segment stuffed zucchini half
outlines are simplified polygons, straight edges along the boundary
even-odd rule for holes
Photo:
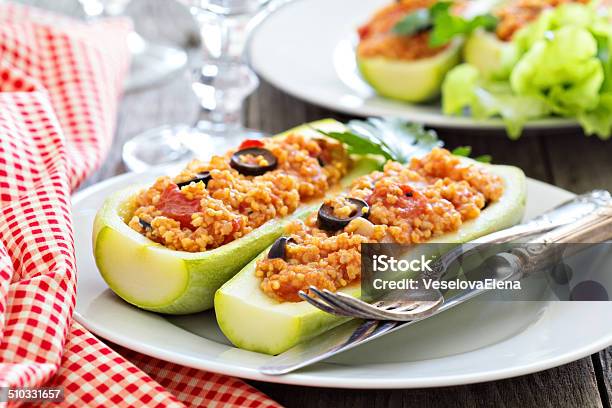
[[[398,163],[387,162],[384,173],[379,172],[357,179],[349,194],[353,196],[342,201],[328,199],[303,225],[294,227],[284,242],[285,248],[279,252],[279,240],[219,289],[215,296],[215,310],[219,326],[230,341],[239,348],[273,355],[281,353],[346,321],[342,318],[323,312],[297,297],[298,290],[308,291],[308,285],[342,291],[353,296],[361,296],[359,244],[365,242],[397,242],[411,244],[420,242],[463,243],[518,223],[523,215],[526,198],[525,176],[521,170],[512,166],[478,164],[469,159],[449,158],[449,152],[436,149],[429,155],[410,164],[409,170],[401,170]],[[356,205],[356,211],[348,211],[352,203]],[[349,222],[338,224],[344,218]]]
[[[429,101],[439,95],[442,82],[447,72],[460,62],[462,40],[458,38],[443,46],[431,47],[428,42],[431,26],[424,24],[409,28],[407,33],[401,33],[394,29],[402,24],[401,20],[427,10],[418,8],[423,6],[424,2],[403,0],[390,5],[378,11],[370,20],[358,29],[360,39],[356,52],[357,66],[363,78],[376,92],[382,96],[407,102],[416,103]]]
[[[344,131],[344,124],[331,120],[324,120],[301,126],[270,139],[245,141],[237,151],[214,157],[207,163],[194,161],[175,178],[161,177],[150,187],[136,186],[117,192],[106,200],[95,219],[93,231],[93,249],[97,266],[104,280],[115,293],[131,304],[150,311],[172,314],[194,313],[211,308],[215,291],[281,235],[290,220],[308,214],[307,210],[317,206],[325,195],[346,187],[355,177],[374,171],[381,163],[373,158],[350,158],[340,143],[322,136],[312,128],[328,131]]]

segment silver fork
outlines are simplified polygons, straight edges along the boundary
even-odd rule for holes
[[[341,292],[332,292],[326,289],[321,290],[311,285],[308,289],[318,297],[312,296],[303,291],[298,292],[300,297],[312,305],[328,313],[341,316],[373,320],[408,321],[424,318],[434,313],[444,302],[444,298],[441,292],[435,289],[421,289],[409,291],[392,291],[382,299],[371,304]]]

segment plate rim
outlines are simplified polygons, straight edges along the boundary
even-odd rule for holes
[[[262,374],[253,368],[231,366],[226,363],[209,360],[204,364],[199,363],[191,358],[179,355],[175,352],[162,350],[155,346],[131,340],[127,334],[116,333],[88,320],[80,311],[77,303],[73,316],[75,320],[96,335],[116,344],[155,358],[189,367],[252,380],[274,383],[313,387],[355,389],[380,389],[425,388],[462,385],[506,379],[550,369],[580,359],[604,349],[612,345],[612,330],[605,336],[578,349],[568,351],[560,355],[510,368],[490,370],[457,375],[447,375],[420,377],[416,379],[404,378],[391,379],[387,378],[381,379],[346,377],[348,378],[336,377],[318,376],[316,371],[300,371],[282,376],[271,376]],[[78,191],[72,197],[72,206],[76,207],[81,201],[114,184],[119,183],[144,173],[125,173],[107,179]],[[559,190],[564,193],[573,193],[548,183],[529,178],[529,182]],[[324,361],[316,365],[325,368],[339,366],[339,364]],[[175,327],[187,335],[201,338],[195,334],[179,327]],[[162,172],[171,166],[157,166],[154,170]],[[398,363],[380,363],[386,365],[407,364],[399,361]],[[151,175],[151,170],[145,174]]]
[[[384,378],[378,380],[370,378],[365,379],[352,377],[344,379],[337,377],[317,377],[316,372],[312,374],[298,372],[277,376],[261,374],[257,370],[248,368],[228,368],[228,365],[211,361],[206,366],[195,364],[188,358],[175,358],[154,347],[139,346],[124,340],[122,336],[115,336],[110,332],[86,321],[80,313],[75,309],[74,316],[75,320],[93,333],[122,347],[168,362],[192,368],[245,379],[280,384],[326,388],[357,389],[408,389],[444,387],[474,384],[513,378],[543,371],[564,365],[586,357],[598,352],[612,345],[612,334],[607,338],[600,339],[600,343],[593,343],[578,350],[573,353],[566,353],[560,358],[550,358],[526,364],[516,368],[503,370],[491,370],[468,374],[449,376],[424,377],[414,380],[400,378],[396,379]],[[316,363],[321,366],[336,366],[337,364],[326,362]],[[191,335],[197,336],[182,329],[177,328]],[[399,365],[403,363],[392,363]]]
[[[362,117],[373,116],[398,116],[398,114],[384,113],[382,108],[353,107],[322,98],[315,97],[306,92],[299,91],[295,88],[288,86],[254,61],[253,52],[253,45],[260,30],[283,9],[294,6],[306,0],[286,0],[280,4],[274,7],[270,11],[258,24],[254,26],[245,47],[245,54],[247,62],[258,75],[273,86],[295,98],[320,107],[350,115]],[[422,123],[426,125],[450,129],[505,130],[505,125],[501,118],[480,119],[464,116],[450,116],[439,113],[411,113],[410,109],[402,110],[401,117],[406,120]],[[566,129],[581,129],[580,125],[575,119],[559,117],[548,117],[526,122],[523,130],[530,130],[545,129],[549,130]],[[410,108],[410,104],[406,104],[390,99],[385,100]],[[339,78],[335,79],[341,83]]]

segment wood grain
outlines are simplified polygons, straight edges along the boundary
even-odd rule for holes
[[[589,358],[539,373],[501,381],[447,388],[407,390],[345,390],[301,387],[252,382],[259,388],[284,405],[291,407],[481,407],[609,407],[612,396],[612,348]],[[524,169],[528,176],[558,185],[569,190],[580,192],[598,187],[612,190],[612,145],[593,138],[585,138],[576,131],[547,133],[533,132],[517,141],[511,141],[502,134],[491,132],[437,129],[449,148],[464,145],[471,145],[475,154],[492,154],[495,162],[517,165]],[[159,125],[192,122],[197,117],[198,107],[185,76],[176,78],[159,87],[124,96],[118,118],[116,137],[107,159],[98,171],[85,182],[85,186],[126,171],[121,162],[121,148],[124,142],[136,134]],[[257,92],[249,98],[245,111],[247,125],[272,134],[304,122],[327,117],[345,120],[350,117],[302,102],[262,82]],[[134,17],[136,27],[147,38],[180,45],[193,45],[197,40],[194,26],[185,10],[173,2],[165,0],[142,0],[131,3],[129,13]],[[75,14],[74,0],[61,0],[68,7],[71,3]],[[29,0],[44,4],[44,0]],[[60,7],[59,1],[53,5]]]
[[[506,380],[463,386],[429,389],[393,390],[352,390],[313,388],[250,382],[256,387],[286,406],[298,408],[307,407],[349,407],[353,408],[370,407],[495,407],[513,408],[534,407],[542,408],[573,407],[578,408],[603,407],[598,392],[594,374],[588,358],[567,365],[531,375]]]
[[[596,188],[601,188],[612,191],[612,141],[603,141],[595,137],[586,137],[580,134],[562,134],[557,137],[553,136],[546,137],[545,144],[552,173],[556,185],[574,192],[581,193]]]
[[[612,407],[612,348],[608,348],[607,350],[603,350],[598,354],[593,356],[593,358],[598,376],[598,381],[599,389],[602,400],[604,406]]]

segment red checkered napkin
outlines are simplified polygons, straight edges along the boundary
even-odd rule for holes
[[[128,52],[124,46],[129,24],[117,21],[89,25],[10,3],[1,3],[0,8],[0,381],[0,386],[22,387],[61,386],[65,388],[64,406],[227,406],[273,407],[278,405],[241,381],[156,360],[123,349],[124,358],[95,338],[72,319],[75,302],[76,276],[70,202],[70,192],[102,159],[112,140],[118,99],[125,71]]]

